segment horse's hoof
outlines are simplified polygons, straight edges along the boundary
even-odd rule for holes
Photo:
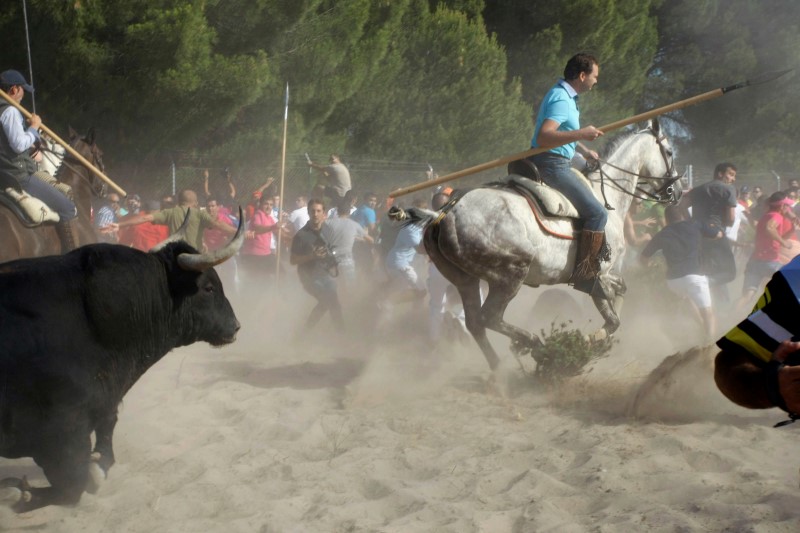
[[[512,342],[510,348],[511,352],[516,356],[522,356],[527,354],[531,352],[531,347],[528,343],[524,343],[520,341],[516,340]]]

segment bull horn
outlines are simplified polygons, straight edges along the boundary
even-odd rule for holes
[[[185,240],[186,234],[186,228],[188,224],[191,208],[188,208],[183,222],[179,229],[164,240],[152,247],[149,251],[152,254],[161,250],[171,243]]]
[[[244,226],[244,215],[241,206],[239,206],[239,224],[235,235],[225,247],[215,251],[202,254],[192,254],[186,253],[178,255],[177,259],[180,267],[186,270],[190,270],[202,272],[219,264],[227,260],[237,253],[243,244],[245,235]]]

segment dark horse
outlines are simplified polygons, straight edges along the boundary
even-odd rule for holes
[[[0,263],[16,259],[61,254],[61,245],[53,224],[46,224],[31,228],[26,227],[9,209],[0,208]],[[77,207],[78,215],[73,221],[73,233],[79,246],[96,241],[91,221],[91,206],[92,196],[100,196],[104,191],[104,185],[92,172],[71,155],[67,153],[55,176],[59,181],[72,187],[73,200]],[[81,137],[70,127],[69,134],[70,146],[103,172],[102,151],[96,146],[94,130],[90,129],[85,137]]]
[[[410,221],[425,224],[424,245],[430,258],[442,274],[458,289],[464,305],[467,328],[478,343],[492,370],[497,368],[499,359],[486,334],[487,328],[509,337],[516,353],[531,353],[534,357],[541,342],[534,334],[504,321],[505,310],[523,284],[534,287],[568,283],[573,269],[577,247],[575,222],[569,218],[555,217],[542,220],[535,215],[525,198],[511,191],[494,188],[476,188],[458,196],[437,212],[414,208],[406,212]],[[651,195],[665,202],[676,202],[675,175],[672,150],[656,119],[642,130],[618,138],[609,147],[599,168],[588,176],[591,188],[601,202],[604,198],[615,209],[609,212],[606,235],[611,251],[611,261],[603,263],[598,284],[602,288],[591,296],[605,321],[604,326],[592,336],[596,339],[605,338],[617,329],[625,286],[620,270],[620,262],[625,250],[623,223],[633,196]],[[489,290],[485,301],[481,302],[479,283],[482,279],[488,282]],[[639,180],[651,182],[652,192],[641,190]]]

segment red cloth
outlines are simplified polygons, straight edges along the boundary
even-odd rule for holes
[[[156,225],[149,222],[136,225],[123,227],[119,229],[119,244],[132,247],[142,251],[148,251],[156,245],[169,237],[169,227],[162,225]],[[127,215],[121,219],[131,218],[137,215]],[[141,214],[146,214],[143,210]]]

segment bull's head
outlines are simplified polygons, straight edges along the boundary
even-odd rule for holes
[[[244,243],[244,216],[240,206],[239,213],[239,224],[235,235],[226,246],[213,252],[202,253],[183,251],[179,248],[192,250],[187,244],[180,244],[174,259],[178,266],[170,284],[176,283],[177,287],[173,287],[180,295],[191,329],[190,338],[186,342],[205,341],[214,346],[219,346],[233,342],[240,327],[230,304],[224,294],[221,280],[213,268],[234,256]],[[191,211],[187,211],[183,224],[177,232],[149,251],[157,254],[171,243],[182,241]]]

